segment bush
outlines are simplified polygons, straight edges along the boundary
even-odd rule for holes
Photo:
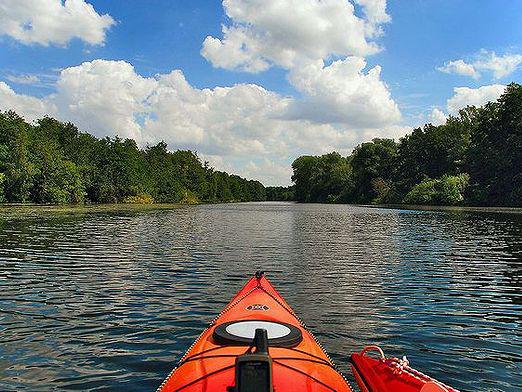
[[[427,179],[414,186],[407,194],[404,198],[403,202],[407,204],[433,204],[437,193],[436,188],[436,180]]]
[[[154,202],[154,198],[150,195],[145,193],[141,193],[134,196],[128,196],[123,199],[123,203],[132,204],[153,204]]]
[[[450,205],[458,205],[463,203],[465,190],[469,182],[469,175],[466,173],[465,173],[454,176],[445,175],[438,179],[427,179],[416,185],[412,188],[404,198],[403,202],[407,204],[419,204]]]
[[[196,194],[195,193],[185,189],[181,193],[181,199],[180,197],[179,203],[184,204],[198,204],[199,200]]]

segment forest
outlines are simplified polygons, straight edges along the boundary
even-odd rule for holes
[[[72,124],[45,117],[31,124],[12,111],[0,113],[0,202],[16,203],[63,204],[86,203],[187,203],[277,200],[288,201],[330,203],[458,205],[522,206],[522,85],[511,83],[499,100],[480,107],[467,107],[441,125],[426,124],[397,141],[390,139],[376,139],[358,145],[347,158],[335,152],[319,156],[300,156],[293,163],[292,187],[265,187],[259,181],[249,180],[214,169],[200,159],[196,153],[188,150],[169,151],[165,142],[140,149],[134,140],[117,138],[98,138],[80,131]]]
[[[495,102],[490,102],[482,107],[466,107],[456,116],[450,116],[444,124],[437,126],[431,124],[415,129],[398,141],[390,139],[375,139],[357,146],[348,158],[334,152],[320,156],[302,156],[293,161],[293,186],[285,188],[281,187],[267,188],[268,198],[272,200],[294,200],[302,202],[384,204],[468,205],[495,206],[522,206],[522,85],[513,83],[508,85],[503,95]]]
[[[24,119],[12,111],[0,113],[0,202],[15,203],[60,204],[95,203],[182,203],[252,201],[266,200],[265,187],[259,182],[215,170],[191,151],[181,150],[170,152],[164,142],[140,149],[134,140],[115,138],[99,139],[87,133],[82,133],[72,124],[45,117],[32,124],[27,123]]]

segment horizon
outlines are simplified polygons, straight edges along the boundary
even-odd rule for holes
[[[217,169],[257,180],[268,186],[290,185],[291,162],[300,155],[317,155],[335,151],[348,156],[355,146],[376,137],[396,139],[426,123],[438,124],[468,105],[479,105],[498,98],[508,83],[522,80],[522,50],[519,41],[522,31],[522,4],[483,2],[476,8],[471,0],[401,2],[380,0],[276,1],[256,1],[228,0],[221,2],[196,1],[186,4],[135,2],[132,7],[98,1],[72,0],[31,0],[32,7],[10,0],[0,1],[0,110],[15,110],[29,121],[47,115],[76,124],[80,130],[98,136],[134,138],[141,147],[164,140],[171,150],[191,149]],[[57,16],[49,26],[46,15]]]

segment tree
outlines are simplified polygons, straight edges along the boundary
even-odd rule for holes
[[[80,203],[84,201],[98,203],[117,202],[150,203],[154,201],[193,203],[203,201],[241,201],[266,200],[265,187],[259,182],[222,172],[216,172],[207,162],[202,163],[197,154],[188,150],[169,151],[164,141],[141,150],[134,140],[116,137],[100,139],[79,131],[72,123],[63,123],[47,116],[30,125],[13,112],[0,113],[0,201],[15,202],[56,203]]]
[[[479,110],[471,139],[471,144],[467,158],[471,182],[469,195],[472,202],[477,204],[522,206],[522,85],[512,83],[507,88],[505,92],[497,102],[487,104]]]
[[[354,197],[355,201],[365,203],[373,202],[377,199],[384,202],[389,196],[391,199],[391,186],[397,164],[398,148],[396,142],[392,139],[380,139],[376,138],[369,142],[363,143],[355,148],[350,158],[350,163],[353,169],[353,173],[355,182],[355,190]],[[390,195],[381,193],[385,189],[389,189]]]
[[[310,199],[315,202],[333,202],[344,201],[353,190],[352,170],[346,159],[336,152],[323,155],[317,158],[315,169],[310,179]]]
[[[311,180],[312,176],[316,169],[318,158],[313,156],[301,156],[295,160],[292,164],[293,174],[291,178],[295,185],[295,197],[297,201],[302,202],[307,202],[312,201],[310,192],[312,187]]]
[[[410,204],[443,205],[458,205],[463,203],[464,199],[464,194],[469,181],[469,175],[465,173],[456,176],[444,175],[439,179],[426,179],[412,188],[404,198],[404,203]]]
[[[24,202],[29,201],[34,171],[34,167],[30,161],[28,148],[29,140],[29,134],[31,126],[13,111],[0,113],[0,172],[4,173],[4,195],[7,202]]]

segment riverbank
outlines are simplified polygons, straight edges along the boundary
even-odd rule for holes
[[[56,214],[74,214],[124,212],[146,211],[155,210],[168,210],[185,206],[185,204],[168,203],[148,204],[134,204],[116,203],[114,204],[79,204],[57,205],[23,204],[0,204],[0,217],[17,215],[22,216],[35,216],[43,213]]]
[[[154,210],[168,210],[187,206],[187,204],[175,203],[142,204],[120,203],[113,203],[111,204],[80,204],[58,205],[24,204],[0,204],[0,217],[6,215],[36,215],[44,213],[70,214],[81,213],[99,213],[122,212],[147,211]],[[489,207],[467,206],[405,205],[407,204],[376,204],[372,205],[356,204],[344,204],[349,205],[380,209],[413,210],[426,211],[467,212],[522,214],[522,207]],[[293,201],[263,201],[258,203],[290,203],[304,204]],[[209,203],[212,204],[224,204],[222,203]],[[235,203],[246,203],[244,202],[232,202]],[[322,204],[320,203],[310,203],[313,204]]]
[[[434,211],[461,212],[469,212],[492,213],[499,213],[522,214],[522,207],[489,207],[467,206],[443,206],[417,205],[395,204],[382,204],[378,205],[364,205],[362,206],[373,208],[380,208],[404,210]]]

